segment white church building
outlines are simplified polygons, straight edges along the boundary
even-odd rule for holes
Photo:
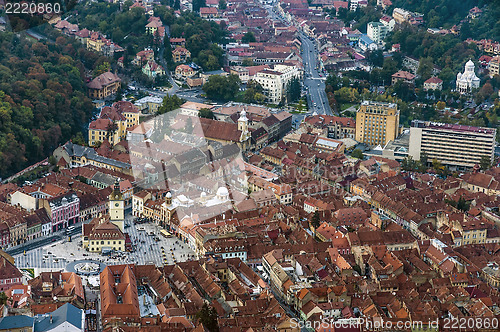
[[[475,66],[471,59],[465,65],[465,72],[457,74],[456,86],[456,90],[462,94],[469,93],[472,89],[479,88],[480,83],[480,79],[476,75],[474,70]]]

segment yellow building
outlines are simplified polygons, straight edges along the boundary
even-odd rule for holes
[[[96,252],[101,253],[104,251],[116,250],[117,251],[125,251],[125,236],[118,226],[110,222],[109,216],[102,216],[102,215],[92,220],[89,224],[83,224],[83,237],[82,244],[83,248],[91,252]]]
[[[102,99],[116,93],[121,84],[121,79],[115,74],[110,72],[106,72],[98,76],[91,81],[87,84],[88,90],[88,94],[90,98],[98,99]]]
[[[91,32],[90,36],[87,40],[87,50],[96,52],[101,53],[104,45],[104,40],[99,32]]]
[[[88,224],[83,224],[83,237],[82,244],[84,249],[93,252],[100,252],[113,250],[118,251],[125,251],[124,218],[124,199],[120,189],[120,185],[117,179],[114,185],[112,193],[109,196],[109,215],[104,216],[100,215],[99,217],[95,218]]]
[[[398,135],[399,129],[399,111],[396,104],[370,101],[363,101],[356,115],[356,140],[373,146],[379,145],[383,146],[390,141],[395,139]]]
[[[190,51],[183,47],[178,47],[172,51],[172,55],[174,62],[184,62],[188,61],[191,57],[191,55]]]
[[[477,223],[468,223],[462,226],[462,237],[464,245],[473,244],[478,244],[485,243],[486,239],[487,231],[487,227],[484,223],[480,224],[478,221]]]
[[[159,17],[152,17],[149,19],[149,23],[146,25],[146,29],[147,33],[154,35],[159,28],[163,27],[163,25]]]
[[[481,274],[482,276],[491,287],[498,288],[500,287],[500,268],[498,263],[494,262],[489,262],[486,267],[483,268]]]
[[[494,56],[490,61],[488,65],[489,75],[492,79],[495,75],[500,75],[500,56]]]
[[[127,129],[139,124],[139,120],[140,112],[136,106],[127,101],[120,101],[115,103],[110,107],[104,107],[101,112],[100,118],[93,121],[89,124],[88,140],[90,146],[94,146],[99,143],[101,143],[106,139],[114,146],[120,142],[121,140],[126,138],[127,133]]]

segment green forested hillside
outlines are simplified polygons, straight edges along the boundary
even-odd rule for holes
[[[466,16],[471,8],[478,5],[482,1],[474,0],[459,0],[461,1],[453,0],[393,0],[392,2],[394,7],[403,8],[407,10],[424,14],[424,19],[427,23],[427,27],[443,27],[448,28],[460,22]]]
[[[85,28],[98,31],[106,35],[119,45],[126,49],[129,57],[133,57],[135,53],[153,45],[155,41],[152,35],[146,34],[145,29],[148,17],[142,8],[134,8],[128,10],[133,1],[126,1],[120,10],[120,5],[110,3],[106,1],[98,2],[83,2],[77,5],[75,10],[79,15],[74,15],[68,20],[73,23],[78,23],[81,29]],[[164,6],[156,6],[155,13],[170,30],[171,37],[182,37],[186,39],[186,48],[191,52],[192,60],[204,69],[209,71],[218,69],[222,66],[223,50],[215,44],[223,41],[225,33],[219,24],[202,19],[196,14],[185,10],[179,17],[175,16],[173,10]]]
[[[73,59],[76,53],[72,45],[62,37],[54,45],[35,42],[8,32],[1,32],[0,37],[0,177],[5,177],[32,163],[45,158],[59,144],[77,134],[88,121],[93,109],[92,101],[85,96],[85,86],[82,76],[83,69],[79,61]]]
[[[426,27],[439,28],[450,28],[454,25],[458,25],[464,20],[461,31],[461,37],[464,39],[470,38],[479,39],[485,38],[500,41],[500,0],[393,0],[393,8],[399,7],[408,10],[424,14],[424,19],[426,23]],[[470,9],[476,6],[483,10],[483,15],[469,23],[466,18]],[[392,9],[389,9],[389,13],[392,13]]]

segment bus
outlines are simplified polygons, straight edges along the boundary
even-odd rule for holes
[[[166,238],[169,238],[173,236],[168,232],[166,230],[162,230],[160,231],[161,235],[162,235]]]

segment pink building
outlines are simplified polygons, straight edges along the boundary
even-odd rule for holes
[[[77,195],[73,192],[69,192],[69,193],[51,198],[46,201],[45,207],[50,218],[52,222],[52,232],[57,231],[72,225],[78,222],[80,213],[79,208],[79,199]]]

